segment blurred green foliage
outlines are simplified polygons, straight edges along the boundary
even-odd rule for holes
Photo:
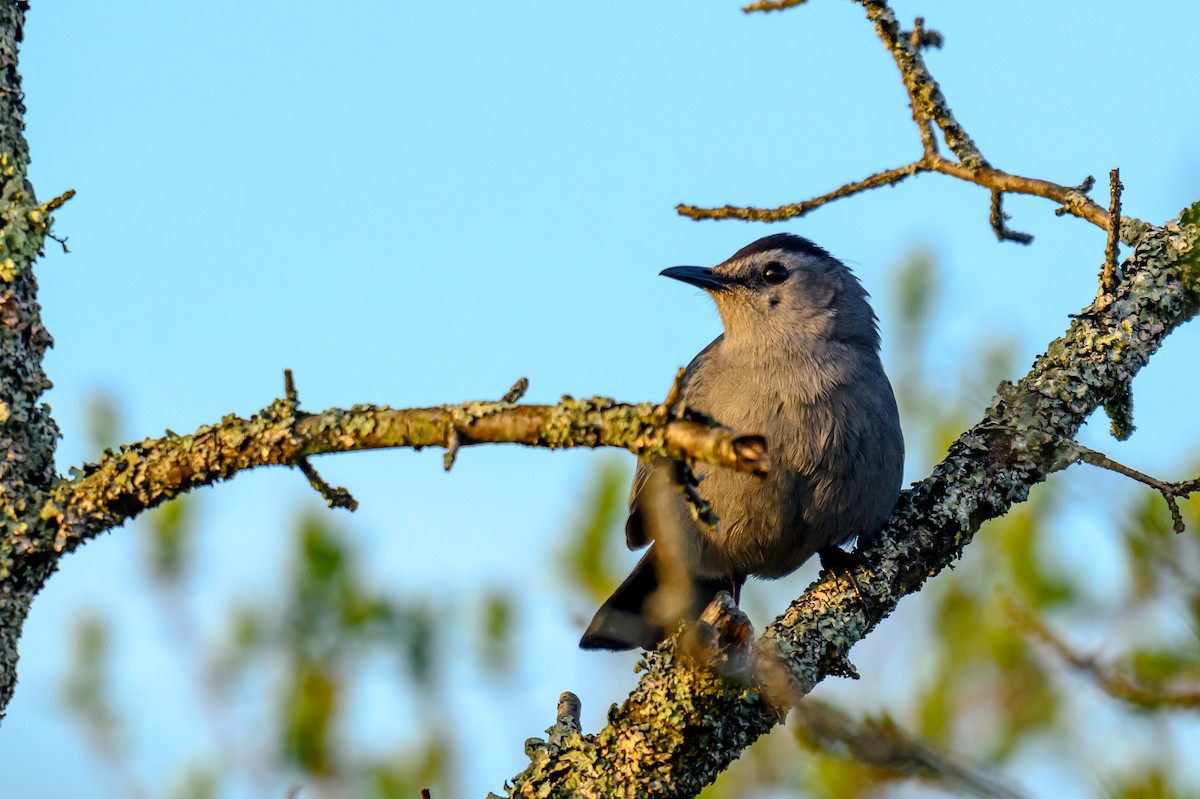
[[[589,605],[602,603],[625,577],[620,568],[618,554],[624,547],[623,527],[628,507],[627,500],[632,473],[623,458],[605,457],[598,466],[581,504],[579,514],[568,527],[560,571],[563,575],[563,581]]]
[[[1075,785],[1080,796],[1101,790],[1114,799],[1196,796],[1197,764],[1171,757],[1188,746],[1161,717],[1174,712],[1147,701],[1134,706],[1104,692],[1093,675],[1068,666],[1018,624],[1009,608],[1017,604],[1070,642],[1104,643],[1096,661],[1138,683],[1148,694],[1200,687],[1200,504],[1181,502],[1189,533],[1175,536],[1162,497],[1137,485],[1088,503],[1109,508],[1106,534],[1120,542],[1118,575],[1097,586],[1087,550],[1050,546],[1077,519],[1078,485],[1091,486],[1098,476],[1077,467],[1034,489],[1028,501],[983,529],[957,568],[941,575],[871,637],[905,658],[846,688],[833,687],[839,701],[830,703],[823,687],[793,713],[792,724],[762,739],[703,795],[712,798],[779,795],[850,799],[936,787],[947,793],[1002,797],[1049,793],[1023,775],[1029,765],[1055,772],[1054,786]],[[217,733],[241,753],[218,767],[201,759],[181,765],[169,795],[185,799],[219,797],[241,779],[269,796],[284,779],[317,797],[416,797],[423,786],[454,797],[456,767],[466,756],[445,713],[450,653],[439,618],[473,619],[478,671],[497,692],[520,671],[516,634],[522,621],[513,586],[487,587],[449,607],[375,588],[361,565],[371,542],[353,538],[324,510],[300,513],[293,528],[291,560],[275,600],[229,609],[220,637],[208,640],[187,613],[192,549],[198,532],[199,502],[193,498],[168,504],[145,519],[148,574],[176,631],[182,660],[199,665],[196,679]],[[1000,380],[1014,378],[1015,343],[987,335],[951,368],[930,354],[930,331],[936,329],[940,278],[935,258],[921,250],[896,268],[889,294],[895,327],[886,331],[896,362],[889,364],[900,404],[914,472],[924,475],[957,436],[979,416]],[[630,473],[628,459],[601,457],[556,555],[548,553],[570,606],[589,614],[623,577],[624,522]],[[87,737],[135,794],[122,763],[121,719],[135,709],[116,707],[109,688],[112,645],[105,620],[91,615],[78,624],[63,684],[64,702]],[[370,665],[391,664],[390,689],[415,709],[405,725],[420,732],[407,744],[372,748],[353,739],[352,698]],[[260,685],[269,674],[271,724],[246,729],[235,698]],[[111,446],[120,427],[115,402],[100,397],[89,413],[96,447]],[[756,583],[749,592],[783,602],[794,586]],[[1105,746],[1115,733],[1124,757],[1110,758]],[[1200,733],[1193,726],[1189,744],[1200,751]]]

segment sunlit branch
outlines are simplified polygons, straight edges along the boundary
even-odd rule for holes
[[[992,167],[963,126],[957,121],[939,85],[925,63],[922,51],[927,46],[941,46],[941,36],[924,30],[924,19],[918,17],[911,32],[903,32],[887,0],[854,0],[862,5],[878,36],[893,57],[901,77],[922,143],[923,157],[914,163],[880,172],[817,197],[772,208],[728,205],[712,208],[680,203],[676,212],[694,219],[736,219],[771,222],[800,217],[830,202],[885,185],[893,185],[919,172],[936,172],[987,188],[992,194],[990,221],[999,239],[1029,244],[1033,237],[1008,230],[1000,204],[1003,193],[1023,194],[1049,199],[1059,204],[1056,213],[1077,216],[1107,231],[1113,229],[1123,242],[1131,243],[1146,225],[1138,220],[1125,217],[1118,226],[1110,223],[1111,212],[1087,197],[1090,181],[1079,187],[1066,186],[1044,180],[1016,175]],[[745,12],[782,10],[802,3],[786,1],[754,3],[743,8]],[[938,154],[932,126],[938,127],[954,159]],[[1119,218],[1119,204],[1113,206]]]

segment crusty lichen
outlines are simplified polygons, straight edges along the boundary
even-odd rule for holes
[[[35,560],[14,568],[13,551],[27,533],[45,523],[32,496],[53,481],[53,454],[59,431],[40,395],[51,385],[42,368],[42,356],[52,341],[42,322],[36,296],[37,286],[31,266],[40,253],[52,220],[40,206],[26,177],[29,155],[23,132],[24,107],[16,50],[23,28],[25,3],[4,3],[0,8],[0,81],[5,89],[0,93],[0,409],[0,449],[5,455],[0,461],[0,712],[6,707],[16,680],[17,640],[31,600],[55,566],[54,561]]]
[[[729,761],[721,762],[723,751],[740,751],[757,737],[756,729],[779,718],[762,702],[755,688],[734,685],[682,664],[669,641],[657,652],[648,654],[640,666],[647,674],[624,703],[609,710],[609,723],[598,735],[569,734],[552,743],[533,738],[525,744],[530,763],[508,789],[513,797],[596,797],[693,796]]]

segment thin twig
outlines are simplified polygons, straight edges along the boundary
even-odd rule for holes
[[[935,30],[924,28],[924,17],[916,17],[913,30],[909,34],[909,40],[911,45],[915,48],[931,48],[941,49],[944,45],[944,38],[941,33]]]
[[[934,156],[938,154],[938,147],[933,120],[923,110],[920,104],[913,95],[909,93],[909,103],[914,122],[917,124],[924,154],[928,156]],[[909,35],[909,40],[912,47],[918,50],[925,46],[942,47],[942,37],[935,31],[926,31],[924,27],[924,17],[917,17],[914,22],[914,26]]]
[[[1008,240],[1023,244],[1030,244],[1034,238],[1031,234],[1010,230],[1005,221],[1011,217],[1003,211],[1002,203],[1003,193],[998,191],[992,191],[991,209],[989,219],[997,238],[1002,241]]]
[[[316,471],[307,458],[302,458],[297,462],[297,466],[307,479],[312,487],[323,497],[330,508],[342,508],[352,512],[358,508],[358,502],[345,487],[331,485]]]
[[[1151,689],[1139,684],[1130,676],[1120,672],[1111,665],[1100,662],[1094,657],[1079,653],[1053,632],[1030,611],[1013,600],[1009,599],[1005,601],[1006,609],[1024,631],[1048,647],[1060,658],[1072,667],[1085,674],[1103,691],[1114,698],[1144,708],[1168,708],[1191,709],[1200,707],[1200,690],[1185,690],[1167,691]]]
[[[1172,482],[1163,481],[1115,461],[1104,454],[1077,443],[1072,443],[1068,456],[1068,463],[1081,461],[1120,474],[1157,490],[1165,499],[1173,519],[1173,528],[1176,533],[1182,533],[1186,530],[1177,499],[1181,498],[1186,499],[1193,493],[1200,490],[1200,478],[1188,481]]]
[[[285,396],[285,400],[294,411],[299,405],[298,393],[296,387],[294,379],[294,375],[291,369],[284,369]]]
[[[67,245],[69,238],[68,236],[59,237],[52,232],[48,230],[46,232],[46,236],[58,243],[61,247],[64,254],[71,253]]]
[[[40,207],[43,213],[47,214],[51,213],[61,207],[76,195],[76,190],[69,189],[60,195],[42,204]]]
[[[759,0],[759,2],[755,2],[745,6],[741,9],[746,13],[780,11],[801,5],[808,0]]]
[[[330,508],[342,508],[352,512],[358,508],[358,502],[345,487],[333,486],[323,479],[306,457],[300,457],[296,464],[311,486],[323,497]],[[299,400],[292,369],[284,369],[285,392],[284,405],[294,417],[299,407]]]
[[[525,395],[529,386],[529,380],[525,377],[520,377],[513,385],[505,395],[501,398],[500,402],[504,404],[514,404],[520,401]]]
[[[684,410],[681,406],[682,389],[686,372],[685,367],[680,367],[674,376],[672,384],[664,401],[654,409],[656,417],[664,423],[668,420],[682,418]]]
[[[720,208],[705,208],[683,204],[677,205],[676,209],[679,214],[695,219],[740,219],[754,221],[780,221],[801,216],[831,201],[883,186],[896,184],[919,172],[931,170],[923,159],[904,166],[879,172],[859,181],[847,184],[827,194],[797,203],[782,206],[772,209],[749,207],[724,206]]]
[[[1117,287],[1117,269],[1118,265],[1121,199],[1122,184],[1119,178],[1119,168],[1110,171],[1110,198],[1108,235],[1105,252],[1106,256],[1102,270],[1096,304],[1099,310],[1111,303]]]

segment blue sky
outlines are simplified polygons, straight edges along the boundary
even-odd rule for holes
[[[21,57],[34,182],[42,199],[76,188],[55,229],[70,238],[70,256],[51,248],[38,269],[45,320],[57,343],[45,364],[55,385],[48,398],[63,429],[60,470],[91,456],[83,430],[85,399],[102,389],[120,400],[130,438],[190,430],[230,412],[253,413],[282,392],[282,369],[294,369],[303,404],[312,409],[366,402],[413,406],[500,396],[520,376],[531,378],[530,401],[599,393],[634,402],[662,397],[676,369],[719,332],[719,320],[704,296],[656,276],[665,265],[714,263],[760,235],[785,230],[808,236],[851,264],[875,298],[888,354],[888,270],[916,245],[930,248],[941,262],[948,299],[935,320],[937,360],[955,366],[987,338],[1017,339],[1023,368],[1093,294],[1105,235],[1082,221],[1055,217],[1048,201],[1008,198],[1012,227],[1036,234],[1032,247],[997,243],[987,224],[988,193],[935,175],[842,202],[781,226],[691,222],[675,215],[675,203],[771,205],[805,198],[920,154],[895,68],[857,6],[841,0],[817,0],[788,14],[743,16],[735,3],[545,3],[87,2],[60,0],[31,10]],[[1187,93],[1200,6],[1174,3],[969,3],[897,2],[901,19],[923,14],[948,42],[928,59],[960,119],[998,168],[1072,184],[1122,168],[1125,212],[1158,223],[1200,197],[1200,161],[1193,152],[1200,111]],[[440,597],[495,584],[553,597],[552,551],[597,455],[492,448],[464,451],[448,476],[437,452],[328,457],[317,464],[329,481],[349,486],[362,504],[352,529],[378,543],[377,578]],[[23,644],[20,688],[0,734],[0,768],[21,797],[91,794],[87,769],[42,772],[52,759],[89,757],[51,710],[64,656],[65,626],[82,607],[112,609],[131,648],[121,689],[155,707],[133,738],[152,742],[181,721],[168,698],[145,700],[138,683],[167,661],[145,597],[126,589],[139,570],[139,543],[123,529],[72,555],[35,606]],[[248,474],[209,492],[201,551],[206,597],[226,597],[247,584],[270,585],[293,508],[311,493],[301,475],[282,471]],[[480,723],[486,751],[466,787],[478,794],[519,770],[521,741],[548,725],[557,693],[629,665],[575,651],[576,619],[537,598],[535,647],[550,664]],[[1148,471],[1170,472],[1194,450],[1198,431],[1175,422],[1180,397],[1196,395],[1195,329],[1177,332],[1135,385],[1139,434],[1115,446],[1096,423],[1085,440]],[[619,689],[585,695],[585,724],[597,725]],[[136,765],[155,783],[157,749]],[[910,478],[924,475],[928,463],[909,463]]]

